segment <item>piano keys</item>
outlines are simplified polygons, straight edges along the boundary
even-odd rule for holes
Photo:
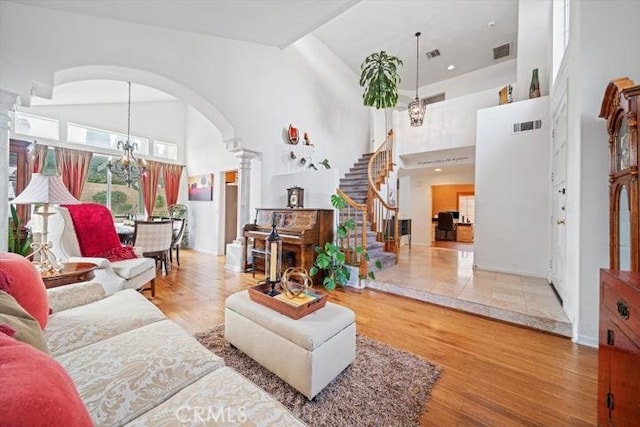
[[[283,243],[283,253],[288,252],[293,253],[293,266],[302,267],[309,271],[315,259],[315,246],[323,246],[327,242],[333,241],[334,221],[334,211],[330,209],[313,209],[309,208],[299,209],[280,209],[258,208],[256,212],[256,216],[253,224],[246,224],[243,229],[244,247],[242,264],[243,271],[247,271],[247,252],[250,248],[265,249],[265,239],[271,234],[273,215],[276,215],[276,227]],[[250,247],[248,243],[249,239],[253,239],[253,243]],[[286,268],[283,258],[283,269]]]

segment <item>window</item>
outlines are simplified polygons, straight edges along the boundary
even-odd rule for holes
[[[153,211],[151,216],[156,216],[165,217],[169,216],[168,209],[166,203],[166,199],[164,185],[164,178],[161,173],[160,179],[159,177],[155,202]]]
[[[80,200],[83,202],[103,204],[109,208],[113,215],[119,215],[131,213],[139,214],[143,213],[142,194],[136,182],[132,187],[128,187],[122,178],[116,176],[109,173],[107,168],[108,156],[98,154],[94,154],[91,159],[87,179]]]
[[[112,132],[105,130],[67,123],[67,140],[71,142],[89,145],[102,148],[117,149],[117,145],[118,141],[126,141],[126,135]],[[131,142],[136,143],[137,147],[136,154],[140,153],[145,155],[149,155],[149,140],[145,138],[130,136]]]
[[[165,142],[157,140],[153,140],[153,156],[166,159],[177,160],[177,145],[173,143]]]
[[[462,223],[464,217],[464,222],[475,223],[475,197],[473,193],[458,193],[458,204],[459,218]]]
[[[552,60],[553,64],[553,81],[555,81],[558,72],[567,47],[569,42],[570,28],[570,0],[553,0],[553,25],[553,56]]]
[[[20,112],[15,112],[14,117],[14,134],[45,138],[53,140],[59,140],[59,124],[58,120],[37,116]]]

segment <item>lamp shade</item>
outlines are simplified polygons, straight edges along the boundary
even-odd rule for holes
[[[34,204],[38,203],[61,204],[78,204],[79,202],[67,189],[59,175],[49,175],[38,173],[34,173],[27,187],[16,197],[9,203],[16,204]]]

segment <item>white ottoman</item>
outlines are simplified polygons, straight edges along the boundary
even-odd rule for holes
[[[225,339],[236,347],[299,391],[309,399],[313,398],[355,359],[356,342],[355,315],[352,310],[330,302],[324,307],[298,320],[294,320],[271,309],[251,301],[247,290],[228,296],[225,303]]]

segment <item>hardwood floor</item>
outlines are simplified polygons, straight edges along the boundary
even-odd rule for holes
[[[349,307],[355,311],[358,333],[421,356],[443,367],[444,371],[435,386],[426,411],[421,418],[421,426],[583,426],[596,424],[597,350],[574,344],[568,339],[373,290],[356,291],[339,289],[330,295],[330,301]],[[258,282],[250,276],[224,270],[224,258],[186,250],[181,253],[181,267],[174,266],[169,275],[157,278],[157,292],[152,301],[169,317],[192,333],[204,330],[224,321],[224,301],[227,296]]]

